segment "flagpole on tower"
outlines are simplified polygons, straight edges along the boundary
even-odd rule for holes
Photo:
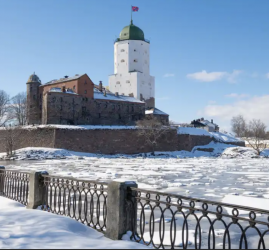
[[[133,23],[132,16],[132,11],[133,13],[132,9],[132,5],[131,7],[131,24]]]

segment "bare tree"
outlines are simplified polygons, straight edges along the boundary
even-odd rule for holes
[[[7,93],[5,91],[1,90],[0,91],[0,127],[5,126],[6,123],[11,119],[9,109],[9,97]]]
[[[263,150],[267,148],[267,143],[265,142],[266,138],[266,125],[260,120],[252,119],[254,120],[250,121],[247,127],[245,134],[245,139],[254,150],[260,155]]]
[[[5,143],[7,157],[11,157],[14,156],[15,152],[15,149],[18,139],[20,136],[21,131],[19,127],[14,127],[9,126],[5,127],[6,131],[4,139],[4,143]]]
[[[231,121],[232,131],[233,132],[234,132],[237,137],[241,137],[245,136],[245,134],[247,129],[247,125],[246,121],[242,115],[238,115],[238,116],[233,117]]]
[[[11,113],[12,117],[17,121],[20,126],[26,125],[27,119],[27,97],[25,92],[23,92],[18,94],[11,99],[11,106],[10,104]]]
[[[142,137],[146,140],[145,141],[152,149],[153,155],[155,151],[157,146],[160,142],[160,138],[166,134],[170,131],[171,131],[172,127],[168,126],[166,126],[156,118],[151,118],[153,119],[146,119],[137,121],[136,124],[138,128],[138,136]]]

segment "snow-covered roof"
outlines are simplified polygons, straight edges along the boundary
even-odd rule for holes
[[[121,95],[116,96],[115,94],[110,93],[106,93],[106,95],[98,90],[96,89],[94,89],[94,99],[104,100],[121,101],[125,102],[140,103],[144,103],[144,102],[137,99],[133,97]]]
[[[213,137],[217,140],[221,142],[236,142],[243,141],[239,139],[234,137],[230,134],[226,134],[219,132],[209,132],[203,129],[187,127],[179,127],[178,130],[178,134],[185,134],[201,136],[208,136],[213,138]]]
[[[72,77],[70,77],[58,79],[51,80],[51,81],[44,84],[42,85],[48,85],[58,83],[65,82],[78,79],[83,75],[76,74],[78,75],[76,75]]]
[[[215,128],[216,127],[218,127],[218,125],[208,120],[203,120],[203,118],[201,119],[195,120],[194,122],[202,124],[202,125]]]
[[[77,93],[73,92],[74,91],[70,89],[66,89],[66,92],[62,92],[62,89],[57,87],[53,88],[52,88],[48,91],[51,92],[59,92],[64,93],[77,95]]]
[[[161,115],[170,116],[168,114],[156,108],[152,108],[145,111],[146,116],[148,114]]]

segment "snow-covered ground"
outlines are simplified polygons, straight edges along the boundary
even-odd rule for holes
[[[143,245],[128,241],[113,241],[105,238],[103,234],[96,231],[70,218],[49,213],[38,210],[28,210],[22,205],[6,198],[0,197],[0,249],[145,249]]]

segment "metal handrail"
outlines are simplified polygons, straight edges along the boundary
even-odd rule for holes
[[[268,214],[269,216],[269,210],[259,209],[251,207],[243,206],[232,204],[225,203],[208,200],[189,197],[178,195],[161,192],[156,191],[152,191],[144,189],[135,188],[131,188],[132,191],[142,192],[164,196],[168,196],[172,198],[182,199],[191,201],[205,203],[218,206],[218,205],[230,208],[235,208],[246,211],[254,211],[263,214]],[[179,204],[173,204],[172,202],[171,206],[182,206]],[[158,202],[160,201],[154,200],[148,200],[151,201]],[[143,197],[138,197],[141,199],[146,199]]]

